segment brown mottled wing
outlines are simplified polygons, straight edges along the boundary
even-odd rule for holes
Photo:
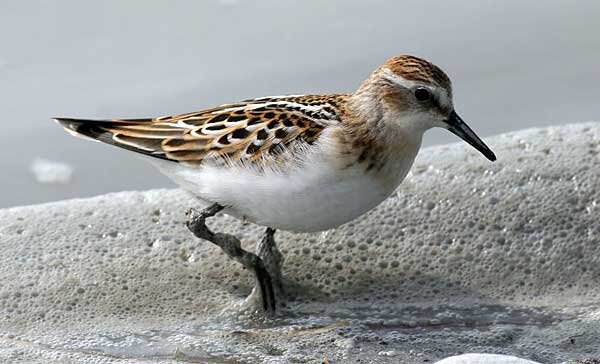
[[[272,97],[249,100],[234,104],[223,105],[216,108],[174,116],[151,119],[95,120],[59,118],[55,119],[68,131],[150,156],[197,166],[207,159],[249,160],[254,161],[266,156],[272,156],[298,143],[314,143],[319,137],[326,126],[339,122],[340,108],[345,99],[346,95],[332,95],[330,96],[306,96]]]

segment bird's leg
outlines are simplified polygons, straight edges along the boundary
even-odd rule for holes
[[[259,257],[261,258],[265,267],[271,278],[273,285],[275,294],[279,297],[283,297],[283,290],[281,270],[281,265],[283,260],[283,256],[278,249],[274,237],[276,230],[272,228],[267,228],[261,241],[258,246],[257,252]]]
[[[237,261],[254,273],[256,284],[253,293],[257,292],[261,298],[263,309],[268,313],[273,313],[276,307],[275,294],[272,277],[263,260],[258,256],[241,248],[241,243],[239,239],[232,235],[221,233],[213,233],[206,225],[206,219],[213,216],[225,207],[216,203],[200,211],[193,209],[189,209],[186,213],[188,219],[186,224],[189,230],[197,237],[209,241],[218,246],[231,258]]]

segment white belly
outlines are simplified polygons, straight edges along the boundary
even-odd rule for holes
[[[157,165],[161,171],[173,179],[180,185],[208,203],[217,203],[228,207],[225,212],[235,217],[273,228],[301,232],[321,231],[335,227],[354,219],[376,206],[392,193],[407,173],[414,159],[414,154],[401,161],[396,161],[395,165],[394,176],[385,183],[371,175],[364,174],[364,165],[343,169],[333,167],[322,161],[312,161],[301,168],[295,168],[285,173],[272,171],[262,172],[239,168],[228,168],[209,166],[194,169],[170,162],[161,162]]]

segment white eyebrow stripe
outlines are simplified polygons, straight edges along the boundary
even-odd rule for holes
[[[398,75],[393,72],[388,68],[384,68],[383,71],[385,78],[394,83],[405,88],[409,89],[414,87],[420,84],[411,80],[408,80]],[[431,89],[431,87],[425,86],[426,87],[430,89]]]
[[[424,85],[411,80],[408,80],[398,75],[393,72],[388,68],[384,68],[383,73],[384,77],[390,81],[400,86],[405,88],[410,89],[417,86],[424,87],[430,90],[434,94],[438,96],[438,99],[441,106],[451,106],[452,103],[447,90],[442,87],[433,87],[428,85]]]

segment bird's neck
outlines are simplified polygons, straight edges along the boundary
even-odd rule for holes
[[[394,151],[401,152],[408,148],[419,148],[426,128],[421,127],[424,123],[417,122],[410,113],[400,112],[387,106],[381,94],[379,80],[375,75],[363,83],[356,92],[348,96],[346,104],[343,126],[346,132],[354,141],[355,145],[368,145],[372,148],[378,148],[393,153]]]
[[[344,111],[343,123],[334,135],[341,147],[343,159],[347,165],[364,171],[378,178],[382,178],[386,184],[397,184],[403,179],[412,164],[421,144],[423,132],[406,127],[406,123],[394,118],[399,116],[389,112],[378,98],[377,90],[368,83],[361,86],[358,91],[348,97]]]

